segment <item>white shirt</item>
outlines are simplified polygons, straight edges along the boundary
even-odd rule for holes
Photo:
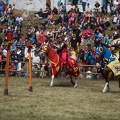
[[[113,5],[118,5],[120,3],[118,2],[115,0],[114,0]]]
[[[37,64],[35,63],[40,63],[40,57],[38,56],[34,56],[32,61],[33,65],[34,63]]]
[[[82,2],[87,2],[89,0],[82,0]]]
[[[21,22],[23,21],[23,17],[18,17],[17,16],[16,21]]]
[[[91,71],[87,71],[86,74],[86,79],[91,79],[92,77],[92,73],[91,75],[92,72]]]
[[[4,56],[7,56],[7,50],[5,49],[2,51]]]

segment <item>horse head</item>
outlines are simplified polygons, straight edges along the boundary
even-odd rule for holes
[[[45,41],[41,46],[41,51],[44,53],[48,53],[49,49],[48,50],[49,46],[48,48],[49,44],[48,46],[49,43],[45,43]]]
[[[99,58],[104,55],[104,54],[107,49],[104,45],[101,44],[97,47],[96,52],[96,57]]]

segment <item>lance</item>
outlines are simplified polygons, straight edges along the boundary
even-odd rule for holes
[[[119,58],[118,59],[120,63],[120,50],[119,52]]]

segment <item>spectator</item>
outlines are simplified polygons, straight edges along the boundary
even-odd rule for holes
[[[72,3],[75,7],[78,3],[78,0],[72,0]]]
[[[77,4],[75,7],[75,11],[78,15],[79,11],[79,8]]]
[[[10,76],[15,76],[16,74],[16,70],[15,72],[16,68],[16,67],[13,62],[12,62],[10,66],[9,67],[10,71],[11,69],[10,73]]]
[[[76,53],[72,47],[69,49],[70,54],[68,55],[72,56],[70,57],[77,61],[77,57]]]
[[[58,10],[58,12],[59,14],[62,4],[61,0],[58,0],[57,4]]]
[[[40,11],[39,11],[33,14],[35,14],[35,17],[39,18],[37,19],[42,19],[43,17],[43,11],[41,7]]]
[[[39,72],[38,73],[39,67],[36,65],[38,64],[36,64],[32,66],[32,75],[33,77],[37,77]]]
[[[110,40],[108,34],[106,34],[103,40],[103,41],[105,44],[109,44]]]
[[[114,0],[113,4],[115,7],[116,9],[119,3],[118,0]]]
[[[113,0],[108,0],[109,6],[110,6],[110,10],[112,10],[113,2]]]
[[[76,37],[76,34],[73,34],[73,36],[70,41],[71,48],[72,46],[75,51],[77,50],[77,43],[79,42]]]
[[[15,44],[13,43],[10,47],[11,52],[16,51],[16,49],[17,49]]]
[[[6,9],[6,14],[8,15],[12,13],[13,13],[13,8],[11,4],[10,3]]]
[[[87,10],[86,9],[87,0],[82,0],[82,4],[83,12]]]
[[[85,50],[84,52],[84,47],[83,45],[78,54],[78,60],[81,60],[82,64],[84,60]]]
[[[40,56],[39,58],[38,53],[35,53],[35,55],[33,55],[32,60],[33,58],[32,63],[33,65],[37,65],[35,64],[39,65],[40,61]]]
[[[55,6],[52,11],[54,14],[58,14],[58,10]]]
[[[107,14],[107,8],[106,4],[103,4],[103,6],[101,8],[103,14]]]
[[[113,18],[113,23],[115,23],[116,24],[119,17],[119,12],[117,11],[116,10]]]
[[[17,70],[20,71],[21,71],[22,67],[23,56],[20,48],[17,48],[17,53],[16,51],[17,55],[16,53],[17,57],[18,65]],[[17,74],[20,75],[20,72]]]
[[[65,12],[66,14],[66,10],[65,6],[62,6],[60,13],[61,13],[64,18]]]
[[[86,74],[86,79],[92,79],[93,76],[91,71],[91,67],[88,67]]]
[[[100,9],[100,3],[97,1],[96,0],[94,7],[95,12],[98,13]]]
[[[0,1],[0,14],[3,15],[4,10],[4,6],[2,1]]]
[[[94,53],[93,55],[91,50],[89,50],[87,54],[86,53],[84,58],[85,60],[87,65],[95,65],[95,58]]]
[[[86,36],[89,38],[89,37],[92,38],[93,38],[93,32],[91,28],[90,27],[89,25],[85,31]]]
[[[29,18],[27,25],[26,23],[26,29],[31,29],[32,27],[32,23]]]
[[[51,13],[49,14],[48,14],[47,18],[43,20],[43,24],[44,23],[47,25],[45,26],[49,26],[49,25],[51,21],[52,19],[53,21],[53,14]]]
[[[23,18],[21,15],[18,15],[16,18],[16,23],[17,27],[18,25],[22,26]]]
[[[106,28],[110,26],[110,22],[109,17],[105,15],[105,18],[104,16],[103,21],[105,25],[104,25],[106,29],[108,29]]]

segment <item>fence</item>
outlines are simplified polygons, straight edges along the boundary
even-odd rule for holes
[[[20,69],[22,70],[16,70],[18,69],[14,70],[10,70],[9,68],[9,72],[16,72],[16,74],[15,76],[20,76],[18,75],[17,74],[18,73],[19,74],[22,73],[20,74],[25,73],[27,74],[25,75],[28,79],[29,75],[28,62],[22,61],[20,63],[24,64],[22,68]],[[91,73],[87,73],[87,68],[89,67],[93,68],[97,68],[99,66],[93,65],[85,65],[78,63],[80,67],[80,74],[86,75],[87,74],[98,75],[101,73],[97,73],[97,71],[92,72],[94,71],[91,71]],[[43,67],[39,67],[41,68],[38,68],[38,70],[33,70],[32,68],[33,77],[34,75],[35,74],[33,73],[38,72],[37,78],[38,77],[42,77],[42,79],[45,75],[46,76],[47,71],[44,70]],[[2,68],[3,65],[1,63],[0,70],[0,71],[4,71],[5,73],[5,69],[3,69]],[[41,66],[45,64],[42,62],[38,64],[40,65],[38,66]],[[14,63],[17,61],[10,61],[10,63]],[[31,66],[33,67],[37,64],[39,63],[33,63],[35,64]],[[1,61],[4,62],[6,61]],[[5,68],[5,66],[3,67]]]
[[[19,61],[10,61],[10,63],[18,63],[25,64],[21,66],[24,66],[20,68],[22,69],[18,70],[16,67],[16,70],[13,70],[9,69],[9,72],[16,72],[16,74],[15,76],[19,76],[20,75],[16,75],[22,73],[26,73],[26,75],[24,76],[28,77],[29,75],[29,71],[28,67],[29,69],[28,62],[23,61],[17,62]],[[43,76],[47,73],[46,72],[43,68],[42,70],[42,67],[39,68],[41,69],[36,70],[32,70],[32,73],[37,72],[41,73],[38,75],[41,77],[45,77]],[[1,64],[2,62],[6,62],[5,61],[1,61],[0,64],[0,72],[5,72],[5,68],[5,64]],[[32,67],[36,66],[36,64],[40,66],[42,66],[44,64],[42,61],[41,63],[37,64],[39,63],[34,63],[34,66],[32,63]],[[3,67],[4,69],[2,69]]]

